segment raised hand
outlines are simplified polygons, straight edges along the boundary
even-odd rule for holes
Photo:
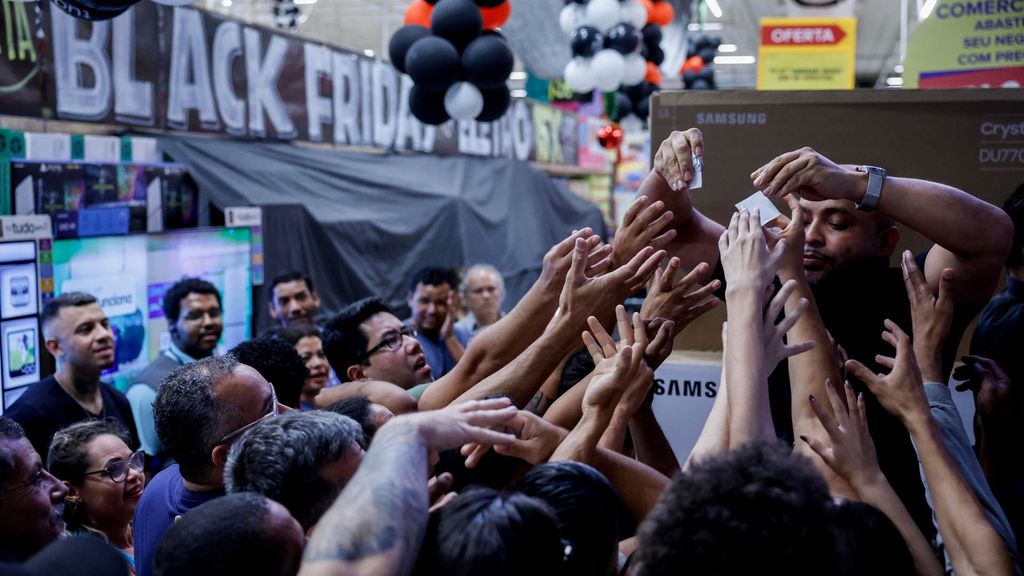
[[[675,331],[673,337],[693,320],[718,305],[720,301],[714,297],[714,292],[720,288],[721,282],[716,279],[702,286],[710,275],[710,268],[707,263],[701,263],[680,280],[674,282],[675,276],[681,265],[678,258],[672,257],[665,269],[656,269],[640,311],[641,317],[647,321],[658,317],[673,321]]]
[[[688,187],[695,175],[692,156],[703,157],[703,135],[699,129],[692,128],[685,131],[673,131],[667,139],[662,142],[655,154],[653,171],[663,178],[674,191],[682,191]]]
[[[727,295],[743,290],[754,290],[760,295],[773,279],[781,262],[786,243],[784,239],[777,242],[773,251],[768,251],[764,234],[760,226],[759,211],[750,212],[742,210],[733,214],[728,228],[720,237],[719,246],[727,287]]]
[[[934,296],[924,275],[918,267],[910,251],[904,251],[901,258],[901,267],[912,313],[913,350],[925,381],[936,382],[945,382],[942,370],[942,351],[951,328],[954,311],[952,292],[954,280],[954,271],[950,268],[944,269],[940,275],[938,298]]]
[[[809,147],[806,147],[780,155],[750,174],[753,184],[761,190],[768,198],[781,198],[794,193],[809,200],[843,199],[858,202],[866,189],[866,174],[857,172],[853,166],[838,165]]]
[[[887,319],[884,323],[886,330],[882,334],[882,339],[896,349],[896,357],[876,356],[875,361],[891,370],[888,375],[875,374],[860,362],[852,359],[846,362],[847,371],[865,383],[886,410],[902,420],[906,424],[909,420],[917,418],[930,418],[930,410],[923,386],[923,380],[914,355],[910,338],[897,324]]]
[[[768,370],[773,370],[778,363],[790,357],[809,351],[816,346],[813,340],[795,344],[786,343],[785,339],[786,335],[808,309],[809,303],[807,299],[801,298],[796,308],[792,310],[776,325],[776,320],[782,311],[786,302],[796,287],[796,281],[791,279],[786,282],[776,294],[765,310],[763,318],[762,331],[765,348],[765,359]]]
[[[868,429],[863,394],[856,395],[848,382],[844,386],[846,402],[844,403],[830,382],[826,382],[826,393],[833,412],[831,413],[823,407],[813,395],[809,397],[810,405],[827,433],[828,441],[804,435],[799,436],[838,475],[848,481],[853,488],[859,492],[884,479],[878,463],[874,445]]]
[[[504,429],[516,437],[511,443],[494,445],[494,449],[497,453],[522,459],[534,465],[546,462],[556,448],[567,435],[567,431],[528,411],[521,410],[507,422]],[[461,454],[466,457],[465,466],[472,469],[492,446],[485,443],[469,443],[462,447]]]
[[[572,263],[572,257],[577,240],[583,240],[585,249],[590,252],[600,248],[601,240],[599,236],[594,235],[593,231],[590,227],[574,231],[570,236],[553,246],[544,256],[540,280],[547,284],[561,285]]]
[[[451,405],[443,409],[416,413],[394,418],[386,426],[401,419],[407,422],[411,421],[415,423],[430,449],[440,451],[458,447],[471,442],[494,445],[512,443],[516,438],[510,434],[496,431],[492,428],[508,424],[518,411],[508,398],[499,398],[484,400],[473,400]]]
[[[661,201],[656,201],[652,203],[650,198],[644,195],[640,195],[634,201],[624,216],[622,226],[617,230],[613,239],[613,259],[618,266],[632,259],[643,248],[649,246],[657,249],[662,248],[676,236],[676,230],[669,227],[673,218],[673,212],[665,210],[665,203]]]
[[[765,231],[768,242],[769,249],[773,249],[779,241],[785,241],[785,247],[779,269],[780,276],[784,279],[803,277],[804,273],[802,258],[805,244],[804,211],[797,199],[792,195],[785,198],[791,212],[791,216],[783,221],[786,226],[781,230],[777,231],[770,229]]]
[[[559,316],[564,317],[575,317],[581,321],[591,315],[611,308],[644,286],[666,254],[664,250],[656,251],[649,247],[643,249],[626,264],[598,277],[587,274],[589,258],[587,241],[577,237],[572,253],[572,262],[565,279],[559,302]]]
[[[640,320],[639,314],[634,314],[631,322],[627,315],[623,306],[618,305],[616,311],[620,340],[617,344],[604,329],[595,317],[588,318],[589,332],[583,332],[583,340],[595,363],[591,379],[583,398],[582,405],[584,412],[594,409],[599,410],[613,410],[629,385],[635,378],[643,362],[643,354],[647,346],[645,330]]]
[[[649,342],[644,352],[644,361],[651,370],[656,370],[669,356],[673,349],[675,330],[675,322],[658,317],[646,322],[645,326]],[[653,332],[654,337],[650,338]]]
[[[995,360],[979,356],[970,355],[962,358],[964,365],[954,370],[954,378],[964,381],[955,388],[959,391],[971,390],[974,395],[978,413],[985,427],[994,428],[1005,427],[1012,413],[1010,398],[1012,394],[1012,382]]]

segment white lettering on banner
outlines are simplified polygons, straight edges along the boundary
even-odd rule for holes
[[[373,60],[373,93],[374,145],[380,147],[389,147],[394,143],[397,129],[397,100],[398,90],[395,71],[391,65],[380,60]]]
[[[150,126],[155,124],[154,90],[152,82],[138,80],[134,79],[135,61],[135,8],[131,7],[124,16],[113,20],[113,71],[114,109],[118,121],[130,124]]]
[[[533,127],[526,104],[523,100],[516,100],[509,111],[505,116],[507,118],[511,117],[515,158],[524,161],[529,159],[530,152],[535,144],[535,140],[533,131]]]
[[[245,135],[247,131],[246,124],[246,102],[235,93],[232,80],[233,76],[233,67],[235,59],[242,56],[241,26],[236,22],[226,21],[218,26],[214,36],[212,56],[213,60],[213,85],[219,112],[228,133],[232,135]]]
[[[215,129],[220,127],[210,77],[205,25],[201,13],[191,9],[175,8],[173,12],[174,16],[171,59],[169,66],[169,89],[167,115],[168,124],[175,129],[188,129],[189,110],[198,110],[200,121],[204,128]]]
[[[828,27],[784,27],[771,29],[771,39],[773,44],[830,44],[835,43],[835,36],[832,28]]]
[[[245,27],[244,32],[246,69],[248,85],[249,127],[251,135],[262,137],[267,135],[265,124],[265,111],[276,131],[277,137],[284,139],[296,138],[297,134],[294,124],[286,110],[277,89],[277,82],[284,64],[289,41],[283,37],[272,33],[265,54],[261,57],[261,31],[255,28]]]
[[[109,113],[113,91],[111,86],[110,65],[105,49],[110,32],[110,22],[95,22],[91,24],[91,32],[88,38],[80,38],[77,33],[79,20],[57,10],[51,10],[55,75],[57,87],[57,112],[59,116],[69,119],[92,121],[100,120]],[[85,86],[85,74],[81,73],[84,68],[90,70],[94,79],[93,86]]]
[[[372,105],[371,82],[373,61],[365,59],[359,59],[359,75],[360,81],[359,85],[360,91],[359,105],[361,124],[361,140],[356,144],[367,145],[372,145],[372,138],[373,120],[371,111]]]
[[[358,74],[358,60],[357,55],[333,51],[331,59],[332,63],[332,98],[334,118],[334,143],[343,145],[347,144],[352,145],[361,143],[362,139],[358,118],[360,96]]]
[[[331,77],[331,60],[330,49],[322,45],[305,42],[303,48],[304,56],[306,107],[308,122],[308,139],[315,142],[323,141],[322,124],[333,124],[332,99],[320,95],[321,77]]]

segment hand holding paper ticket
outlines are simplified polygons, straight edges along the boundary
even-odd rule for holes
[[[703,136],[700,130],[692,128],[682,132],[675,131],[660,145],[654,156],[654,172],[661,176],[671,189],[677,192],[702,186],[699,177],[700,172],[694,168],[694,159],[702,161],[703,153]],[[693,186],[696,178],[697,185]]]
[[[755,209],[760,211],[760,226],[762,227],[779,217],[781,213],[763,193],[758,191],[735,205],[738,210],[746,210],[752,213]]]

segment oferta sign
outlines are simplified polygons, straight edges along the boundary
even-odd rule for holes
[[[852,89],[854,85],[856,34],[856,18],[815,19],[809,18],[763,18],[761,22],[760,46],[758,62],[757,89],[762,90],[821,90]]]
[[[1024,85],[1024,0],[938,0],[929,16],[918,25],[910,40],[904,67],[904,87],[911,88],[1002,87],[1018,88]]]

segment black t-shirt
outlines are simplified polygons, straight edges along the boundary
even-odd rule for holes
[[[139,446],[135,424],[128,401],[124,394],[106,384],[101,384],[100,388],[103,404],[103,414],[95,414],[88,412],[60,387],[54,376],[51,375],[29,388],[11,407],[5,415],[19,423],[25,431],[26,435],[45,465],[47,461],[48,448],[54,434],[59,430],[74,423],[91,418],[110,418],[120,421],[126,428],[130,435],[130,448],[135,451]]]
[[[834,276],[813,287],[817,307],[830,334],[846,351],[850,358],[858,360],[877,373],[885,373],[889,370],[874,362],[875,354],[894,356],[895,351],[881,339],[885,318],[893,321],[910,335],[911,331],[910,305],[900,269],[876,265],[866,265]],[[865,385],[851,376],[850,381],[856,391],[864,393],[869,428],[874,440],[880,468],[926,537],[934,535],[931,511],[926,501],[917,458],[908,433],[900,421],[885,410]],[[787,362],[781,362],[769,378],[769,397],[776,436],[791,444],[794,440],[791,407],[791,392]],[[713,274],[724,283],[724,272],[719,261]],[[922,269],[926,253],[916,258]],[[832,344],[819,342],[819,346]]]

